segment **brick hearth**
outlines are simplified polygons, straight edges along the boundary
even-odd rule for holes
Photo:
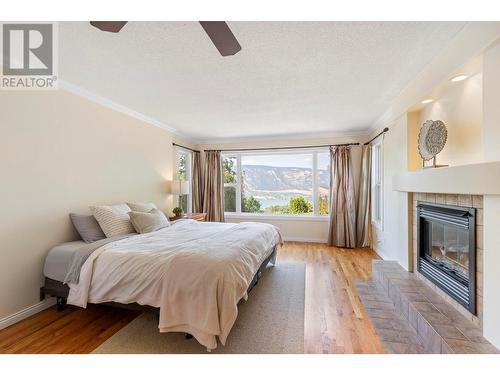
[[[364,282],[360,281],[356,284],[362,300],[375,328],[388,352],[393,353],[441,353],[445,354],[460,353],[499,353],[499,351],[484,338],[480,328],[460,312],[442,296],[429,286],[416,274],[405,271],[397,262],[374,260],[373,265],[373,281]]]

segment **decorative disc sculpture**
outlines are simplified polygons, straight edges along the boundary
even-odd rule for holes
[[[433,167],[439,167],[436,163],[436,156],[445,146],[447,138],[447,130],[445,124],[439,120],[436,121],[428,120],[422,126],[420,130],[418,142],[418,147],[420,155],[423,161],[423,165],[425,168],[425,161],[433,160]]]

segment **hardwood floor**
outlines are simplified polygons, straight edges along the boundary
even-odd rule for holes
[[[320,244],[288,242],[278,252],[278,263],[283,262],[301,262],[306,264],[304,343],[306,353],[384,353],[383,347],[364,309],[353,283],[357,279],[367,279],[371,277],[371,261],[378,258],[374,251],[369,249],[344,250]],[[140,314],[136,312],[103,306],[90,305],[86,310],[70,306],[63,312],[57,312],[53,307],[5,329],[0,331],[0,353],[89,353]]]
[[[59,353],[68,354],[89,353],[135,318],[140,313],[106,306],[91,305],[86,309],[69,306],[62,312],[57,312],[55,307],[45,310],[27,319],[0,331],[0,353],[23,353],[27,354],[40,353],[54,354]]]
[[[371,260],[379,258],[372,249],[341,249],[319,244],[289,242],[278,252],[278,262],[302,262],[306,264],[305,308],[304,339],[305,353],[384,353],[383,347],[370,321],[353,284],[353,280],[371,278]]]

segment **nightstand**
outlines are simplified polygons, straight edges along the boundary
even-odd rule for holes
[[[192,219],[197,221],[204,222],[206,221],[206,213],[189,213],[188,214],[184,214],[184,215],[179,217],[177,216],[170,216],[169,219],[170,221],[174,221],[180,219]]]

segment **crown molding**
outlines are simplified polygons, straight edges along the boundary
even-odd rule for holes
[[[88,90],[80,86],[61,79],[59,79],[59,89],[69,92],[75,95],[79,96],[108,108],[145,122],[172,133],[178,133],[177,129],[153,118],[136,111],[126,106],[122,105],[102,96]]]

